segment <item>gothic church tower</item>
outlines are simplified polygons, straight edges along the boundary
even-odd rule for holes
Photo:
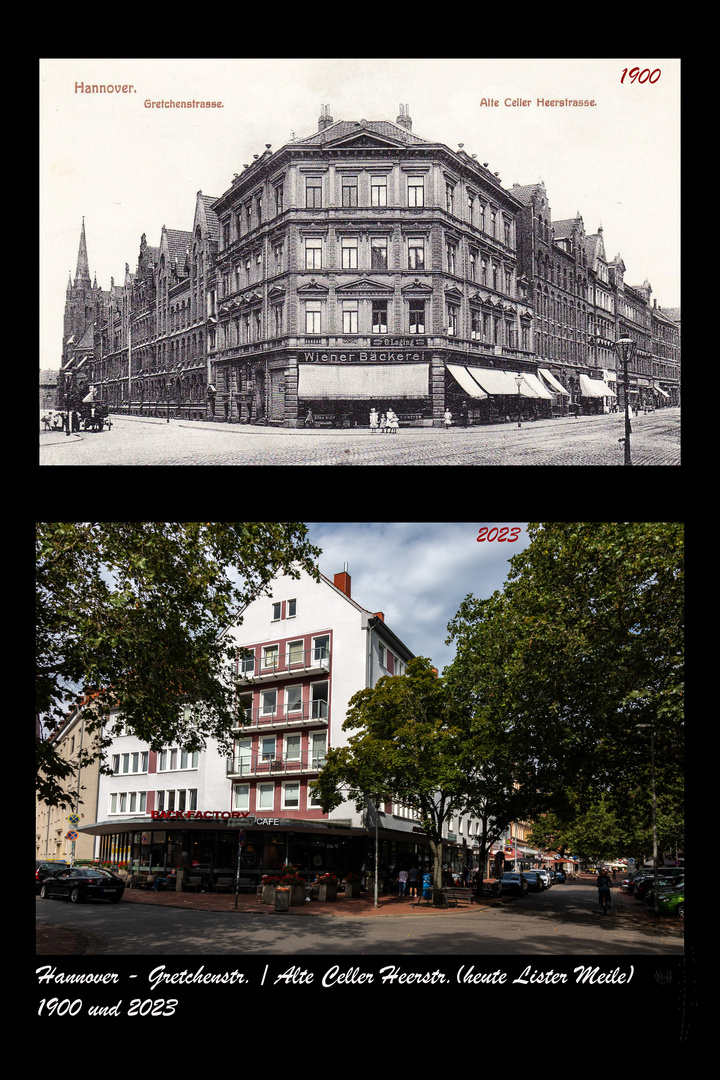
[[[62,360],[62,368],[65,369],[69,366],[75,368],[85,359],[93,355],[94,343],[94,326],[96,321],[103,319],[109,298],[109,293],[104,293],[99,287],[96,280],[91,282],[88,258],[84,219],[83,218],[74,283],[70,277],[67,284],[64,320]]]

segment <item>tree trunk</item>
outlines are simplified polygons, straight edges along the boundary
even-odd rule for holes
[[[442,905],[443,901],[442,889],[443,887],[442,846],[441,842],[429,837],[429,844],[433,860],[433,872],[432,876],[433,890],[433,904],[437,906]]]

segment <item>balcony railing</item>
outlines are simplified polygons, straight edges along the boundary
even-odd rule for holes
[[[296,709],[290,708],[286,705],[281,707],[273,707],[261,706],[240,710],[235,727],[244,729],[314,724],[328,724],[328,702],[324,700],[317,700],[303,703]]]
[[[274,652],[253,661],[241,660],[241,668],[238,672],[238,681],[276,678],[302,674],[306,672],[329,672],[330,652],[326,647],[317,647],[307,650],[297,650],[289,649],[282,654]]]
[[[280,774],[284,775],[317,772],[322,768],[325,762],[325,753],[296,758],[292,758],[256,753],[248,755],[236,755],[226,759],[226,775],[230,777],[244,777],[253,778]]]

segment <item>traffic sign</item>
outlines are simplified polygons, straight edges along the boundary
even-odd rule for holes
[[[71,814],[68,818],[69,823],[74,826],[78,826],[80,818],[77,814]]]

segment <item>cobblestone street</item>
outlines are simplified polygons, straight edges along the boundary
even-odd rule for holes
[[[116,416],[111,430],[71,435],[54,431],[40,433],[39,465],[268,465],[272,466],[311,465],[623,465],[623,415],[614,414],[538,421],[518,427],[513,423],[462,429],[401,428],[397,434],[371,435],[369,430],[293,430],[199,422]],[[635,417],[632,421],[631,456],[633,465],[680,465],[680,408],[669,408]]]

